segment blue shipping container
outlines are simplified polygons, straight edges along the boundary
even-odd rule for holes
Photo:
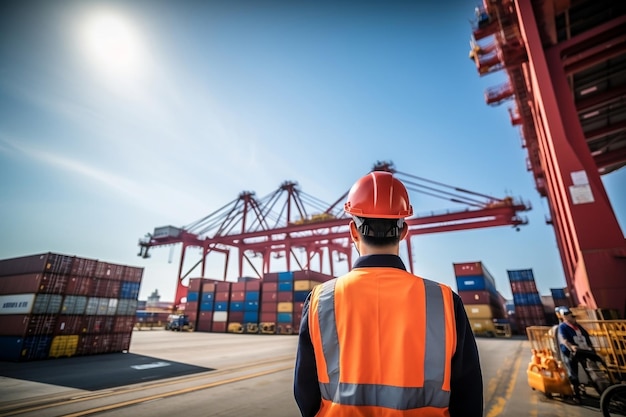
[[[248,311],[244,312],[244,323],[259,323],[259,313],[257,312]]]
[[[280,323],[291,323],[293,319],[293,314],[291,313],[284,313],[280,312],[278,313],[277,314],[277,321]]]
[[[456,277],[458,291],[467,291],[484,290],[493,291],[494,289],[489,280],[480,274],[476,276],[468,276]]]
[[[293,272],[291,271],[287,271],[289,272],[279,272],[278,275],[278,280],[279,282],[288,281],[293,281]]]
[[[207,300],[209,301],[203,301],[200,305],[199,310],[203,312],[209,312],[213,311],[214,303],[212,300]]]

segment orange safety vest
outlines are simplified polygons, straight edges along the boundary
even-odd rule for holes
[[[456,349],[456,330],[452,290],[448,286],[417,277],[401,269],[389,267],[354,268],[344,276],[319,285],[312,290],[309,318],[310,335],[313,344],[322,402],[317,416],[359,416],[404,417],[449,416],[451,361]]]

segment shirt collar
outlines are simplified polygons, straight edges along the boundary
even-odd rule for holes
[[[368,255],[360,256],[355,262],[353,268],[380,267],[391,267],[404,270],[406,271],[406,267],[400,257],[396,255],[386,254],[376,254],[374,255]]]

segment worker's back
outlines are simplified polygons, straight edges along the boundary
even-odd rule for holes
[[[316,361],[323,371],[319,373],[320,382],[328,384],[332,391],[339,384],[352,387],[348,395],[374,397],[371,390],[380,390],[388,393],[390,400],[404,397],[405,393],[399,395],[393,390],[414,389],[411,399],[413,408],[427,403],[435,407],[447,407],[450,391],[451,359],[455,349],[456,336],[452,292],[448,287],[416,277],[406,271],[395,268],[382,267],[356,269],[337,279],[323,284],[314,290],[309,321],[311,336],[315,349]],[[322,405],[322,415],[326,414],[327,407],[337,407],[329,402]],[[337,340],[329,340],[326,335],[337,334]],[[336,326],[336,331],[328,331]]]

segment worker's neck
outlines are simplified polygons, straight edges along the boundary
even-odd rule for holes
[[[360,255],[364,256],[367,255],[394,255],[399,256],[399,247],[395,246],[377,247],[367,246],[363,246],[362,250]]]

